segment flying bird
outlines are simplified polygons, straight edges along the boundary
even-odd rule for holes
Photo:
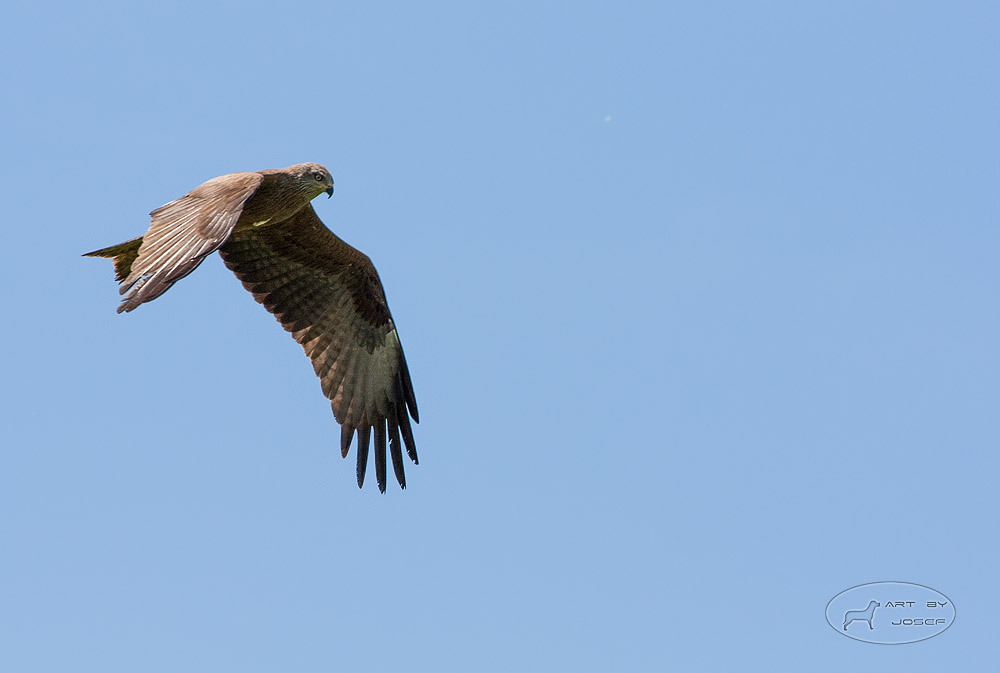
[[[364,485],[370,438],[374,436],[376,478],[380,492],[385,492],[387,439],[396,480],[405,489],[402,446],[415,465],[418,461],[410,420],[418,422],[417,406],[405,358],[379,276],[369,257],[341,240],[320,221],[310,202],[321,193],[333,194],[333,179],[326,168],[312,162],[282,168],[229,174],[210,179],[183,196],[151,212],[151,223],[145,235],[83,255],[113,259],[122,299],[117,312],[128,312],[160,296],[216,250],[248,291],[291,333],[310,359],[341,430],[341,452],[346,459],[355,433],[357,437],[357,484]]]

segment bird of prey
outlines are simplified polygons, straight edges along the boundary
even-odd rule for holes
[[[112,258],[123,298],[117,312],[128,312],[161,295],[216,250],[257,302],[263,304],[302,347],[312,363],[337,422],[341,424],[341,452],[346,459],[353,437],[357,434],[357,483],[362,487],[366,469],[370,437],[374,435],[376,478],[380,492],[385,492],[387,435],[395,477],[402,488],[406,488],[401,446],[416,465],[417,457],[409,416],[418,423],[418,412],[408,369],[380,279],[369,257],[341,240],[322,223],[309,203],[321,193],[333,194],[333,180],[326,168],[310,162],[284,168],[228,174],[209,180],[183,196],[151,212],[151,224],[145,235],[84,255]]]

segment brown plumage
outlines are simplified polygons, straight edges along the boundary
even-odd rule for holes
[[[85,255],[112,258],[123,298],[118,310],[127,312],[161,295],[216,250],[246,288],[288,330],[308,355],[337,421],[342,425],[341,451],[346,458],[354,433],[358,435],[357,482],[363,486],[370,438],[374,434],[376,476],[380,492],[386,489],[386,437],[395,475],[401,487],[406,488],[401,446],[414,463],[418,463],[409,417],[418,422],[417,407],[405,359],[379,277],[369,258],[337,237],[319,219],[309,202],[324,191],[332,196],[333,182],[327,169],[309,162],[277,170],[230,174],[211,179],[180,198],[151,212],[150,229],[141,237]]]

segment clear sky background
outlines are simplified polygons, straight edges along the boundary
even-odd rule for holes
[[[230,671],[987,670],[996,665],[998,460],[1000,229],[1000,11],[993,2],[865,2],[548,3],[133,3],[5,2],[0,13],[4,315],[0,469],[0,670],[13,673]],[[353,460],[339,457],[339,432],[303,352],[214,256],[160,299],[121,316],[111,265],[79,254],[144,233],[149,211],[218,174],[322,162],[336,177],[336,197],[315,202],[320,218],[378,265],[408,358],[423,422],[415,428],[421,464],[408,467],[408,490],[356,489]],[[846,588],[880,579],[921,583],[942,591],[958,606],[955,626],[933,640],[889,648],[837,636],[824,620],[826,602]]]

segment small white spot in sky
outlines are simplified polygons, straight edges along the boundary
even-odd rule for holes
[[[607,115],[604,119],[605,122],[607,123],[611,122],[612,117],[610,116],[612,115]]]

